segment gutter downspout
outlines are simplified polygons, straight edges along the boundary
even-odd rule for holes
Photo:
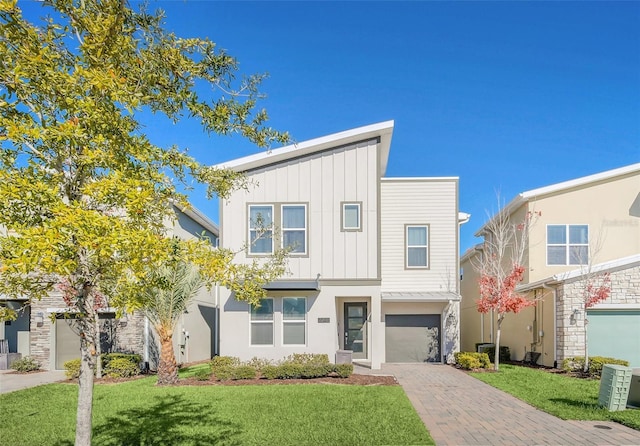
[[[215,307],[214,320],[214,356],[219,355],[219,332],[220,334],[219,325],[220,318],[219,297],[219,285],[217,282],[215,285],[215,294],[214,292],[215,299],[214,303]]]
[[[554,327],[553,334],[553,361],[554,368],[557,368],[558,363],[557,358],[557,314],[557,287],[551,287],[544,283],[542,285],[543,289],[552,290],[553,292],[553,329]]]

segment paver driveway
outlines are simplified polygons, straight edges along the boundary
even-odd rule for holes
[[[430,432],[437,445],[640,445],[640,432],[613,422],[593,421],[565,421],[541,411],[448,365],[424,364],[384,364],[381,371],[385,374],[393,374],[398,380]]]

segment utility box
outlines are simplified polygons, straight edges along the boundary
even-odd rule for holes
[[[335,363],[338,364],[350,364],[352,363],[352,359],[353,351],[351,350],[338,350],[336,353],[336,359]]]
[[[625,410],[626,408],[632,374],[632,369],[628,367],[617,365],[607,364],[603,366],[601,377],[598,404],[606,408],[610,411],[616,411]]]
[[[635,368],[632,372],[631,381],[630,385],[628,398],[627,405],[636,408],[640,408],[640,368]]]

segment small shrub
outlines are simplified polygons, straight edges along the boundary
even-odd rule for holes
[[[302,373],[303,367],[301,364],[297,364],[290,362],[285,362],[277,366],[277,379],[298,379],[302,377]]]
[[[287,357],[284,362],[290,362],[295,364],[299,364],[303,365],[308,364],[320,364],[318,365],[326,364],[330,364],[329,359],[327,354],[303,353],[296,353]]]
[[[470,370],[484,368],[489,368],[491,363],[489,357],[487,353],[467,352],[458,352],[454,354],[456,363],[462,368],[466,370]]]
[[[208,368],[203,368],[196,370],[194,374],[194,378],[199,381],[206,381],[210,380],[212,373],[210,367],[206,367]]]
[[[65,370],[65,375],[70,379],[75,379],[79,377],[81,364],[81,359],[74,359],[64,362],[63,366]]]
[[[323,364],[308,363],[306,364],[302,364],[301,367],[302,378],[312,378],[325,377],[330,373],[334,371],[333,365],[329,363]]]
[[[612,364],[616,365],[629,366],[629,361],[614,358],[598,356],[589,357],[589,364],[588,375],[592,378],[599,378],[601,375],[603,366],[606,364]],[[585,360],[583,356],[577,356],[564,359],[562,365],[562,369],[566,372],[583,372]]]
[[[265,365],[261,370],[261,374],[263,378],[270,380],[277,379],[278,377],[278,366],[274,365]]]
[[[253,367],[258,372],[262,372],[263,368],[267,366],[272,365],[272,361],[268,359],[253,357],[252,359],[245,364],[246,365]]]
[[[119,353],[106,353],[101,355],[101,358],[103,370],[106,370],[109,366],[110,362],[115,359],[127,359],[138,368],[143,358],[139,354],[125,353],[117,352]]]
[[[23,358],[15,361],[11,365],[11,369],[21,373],[25,373],[38,370],[40,369],[40,365],[33,357],[27,356]]]
[[[126,378],[134,376],[139,373],[139,369],[138,362],[134,363],[128,358],[122,357],[118,357],[120,358],[111,359],[108,365],[105,369],[105,373],[108,377],[115,378]]]
[[[216,356],[211,360],[210,364],[212,372],[218,380],[223,381],[228,380],[232,378],[234,368],[239,366],[240,362],[239,358],[235,357],[227,356]]]
[[[335,373],[341,378],[348,378],[353,372],[353,365],[351,364],[335,364],[334,369]]]
[[[231,379],[235,380],[252,379],[256,378],[257,373],[256,369],[252,366],[248,365],[240,365],[232,368],[231,375]]]

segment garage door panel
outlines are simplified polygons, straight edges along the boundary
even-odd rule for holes
[[[399,362],[440,362],[440,315],[387,315],[385,319],[386,325],[385,333],[386,361],[390,363]]]
[[[604,356],[628,360],[631,367],[640,367],[640,310],[589,310],[588,315],[588,339],[590,356]]]

